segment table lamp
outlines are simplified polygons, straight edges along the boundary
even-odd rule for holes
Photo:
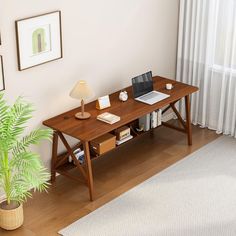
[[[73,98],[82,100],[81,101],[81,112],[75,114],[75,117],[79,119],[87,119],[91,116],[90,113],[84,111],[84,99],[88,99],[93,97],[93,92],[88,85],[85,80],[81,80],[79,81],[78,81],[70,93],[70,96]]]

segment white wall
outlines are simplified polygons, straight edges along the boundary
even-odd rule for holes
[[[5,72],[6,94],[7,99],[11,102],[19,95],[24,95],[26,99],[35,104],[37,110],[34,117],[29,124],[29,130],[39,126],[43,120],[77,106],[79,102],[69,97],[69,92],[77,80],[84,79],[88,81],[96,93],[97,97],[117,90],[130,84],[130,79],[134,76],[152,69],[154,75],[159,75],[175,79],[175,74],[177,35],[178,9],[179,0],[66,0],[23,0],[19,1],[7,0],[0,0],[0,30],[2,38],[2,46],[0,46],[0,55],[3,55]],[[17,59],[15,29],[15,20],[48,12],[61,9],[62,15],[63,49],[64,53],[63,59],[32,68],[21,72],[17,70]],[[51,148],[48,143],[44,143],[38,148],[46,165],[50,163]]]

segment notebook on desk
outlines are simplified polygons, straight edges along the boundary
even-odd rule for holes
[[[152,105],[156,103],[169,97],[170,95],[153,90],[153,86],[152,73],[151,71],[148,72],[133,78],[132,81],[133,93],[135,101],[136,100],[147,104]]]
[[[115,115],[108,112],[104,112],[106,113],[103,113],[97,116],[97,119],[104,122],[109,124],[113,124],[119,121],[120,121],[120,117]]]

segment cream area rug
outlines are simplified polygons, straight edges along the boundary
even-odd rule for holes
[[[236,236],[236,139],[225,137],[221,137],[200,149],[179,162],[156,175],[123,194],[119,197],[63,229],[58,233],[65,236],[153,236]]]

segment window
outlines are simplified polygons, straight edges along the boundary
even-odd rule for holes
[[[214,69],[220,70],[221,68],[225,71],[236,73],[236,0],[220,0],[215,2],[219,3],[217,7],[216,23],[216,27],[215,31],[216,33],[215,37],[214,54]]]

